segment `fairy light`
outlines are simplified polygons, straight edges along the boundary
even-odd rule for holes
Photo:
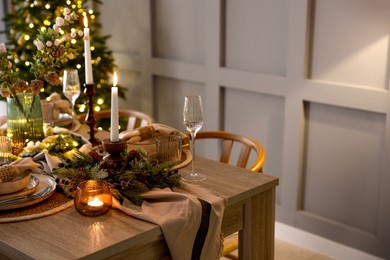
[[[51,24],[51,22],[47,20],[44,20],[43,24],[47,26],[50,26]]]
[[[77,69],[80,69],[81,67],[80,63],[79,65],[78,63],[76,66]]]
[[[85,112],[86,108],[86,105],[84,104],[82,104],[79,109],[80,114],[81,113]]]
[[[97,100],[97,104],[100,105],[102,105],[104,102],[104,100],[100,98]]]
[[[42,26],[40,30],[43,32],[46,30],[46,27]]]
[[[25,35],[24,38],[27,42],[30,38],[30,36],[29,35]]]
[[[30,66],[30,62],[28,61],[26,61],[25,64],[26,66]]]
[[[30,23],[29,26],[30,28],[34,28],[34,24],[32,23]]]
[[[46,4],[45,7],[46,9],[50,9],[50,4]]]
[[[70,42],[73,44],[76,44],[77,40],[76,42],[76,39],[72,39]]]
[[[100,106],[95,106],[94,111],[98,112],[102,109],[101,108]]]
[[[71,5],[71,1],[67,0],[66,3],[67,5]]]

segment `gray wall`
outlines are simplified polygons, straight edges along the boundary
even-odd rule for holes
[[[130,91],[125,107],[151,113],[158,121],[184,130],[181,120],[184,94],[199,94],[203,96],[206,115],[205,129],[222,129],[251,136],[261,141],[267,150],[266,172],[281,179],[277,194],[277,220],[284,223],[351,247],[382,257],[390,258],[389,240],[390,196],[390,143],[389,44],[390,2],[386,0],[261,0],[227,1],[173,0],[169,1],[115,0],[102,7],[103,31],[113,36],[109,42],[117,58],[117,62],[121,70],[120,83],[129,87]],[[199,144],[198,153],[213,155],[211,150]]]

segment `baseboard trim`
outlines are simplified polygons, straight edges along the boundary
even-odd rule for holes
[[[382,259],[377,257],[355,249],[335,242],[310,233],[276,221],[275,228],[275,237],[306,249],[314,251],[326,256],[337,259],[343,259],[366,260],[380,260]]]

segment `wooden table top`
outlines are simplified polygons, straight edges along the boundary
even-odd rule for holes
[[[96,217],[89,217],[81,215],[72,207],[53,215],[28,221],[0,224],[0,254],[4,254],[19,258],[31,257],[37,259],[50,259],[99,258],[107,257],[133,245],[151,240],[151,239],[162,235],[160,227],[156,225],[130,217],[118,210],[112,209],[105,215]],[[227,200],[227,206],[244,201],[252,196],[275,187],[278,183],[278,178],[258,173],[199,157],[196,161],[197,167],[209,177],[198,184],[209,189]],[[180,169],[180,174],[189,174],[189,167]]]

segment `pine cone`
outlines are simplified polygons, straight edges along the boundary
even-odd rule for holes
[[[62,56],[65,52],[65,47],[61,45],[59,46],[53,46],[51,49],[51,54],[53,58],[58,58]]]
[[[103,158],[99,153],[94,150],[93,150],[89,152],[89,154],[92,158],[94,162],[98,162],[101,161],[102,157]]]
[[[134,150],[132,150],[128,153],[127,157],[128,161],[132,161],[137,160],[138,162],[141,158],[141,156],[138,151]]]

